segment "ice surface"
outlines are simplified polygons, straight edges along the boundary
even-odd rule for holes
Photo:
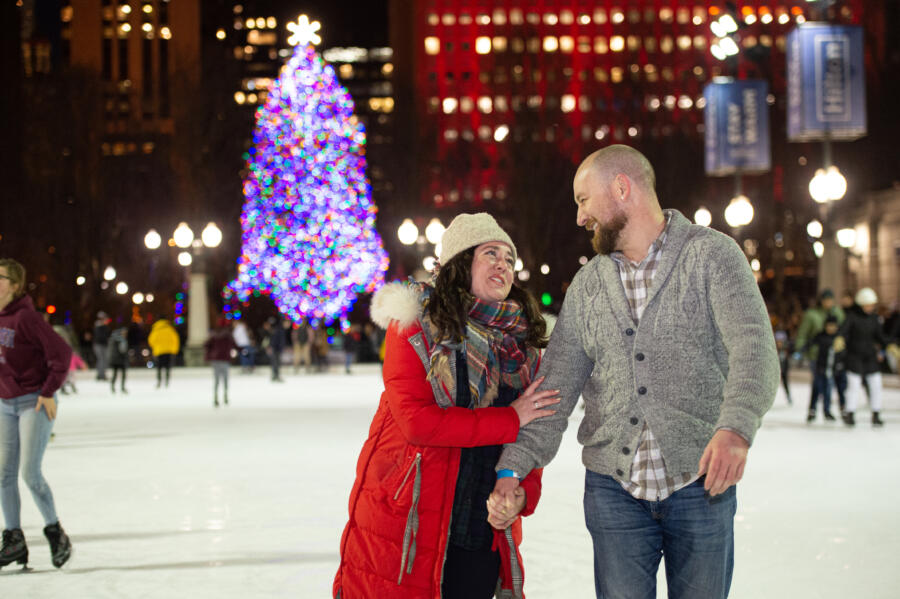
[[[32,572],[22,573],[14,563],[0,571],[0,597],[36,598],[329,598],[355,463],[382,388],[378,367],[358,366],[353,374],[287,375],[285,384],[269,383],[267,371],[242,376],[232,369],[231,407],[212,409],[211,375],[208,369],[175,369],[170,389],[157,390],[149,371],[130,370],[127,396],[112,395],[104,383],[82,380],[78,395],[62,396],[55,434],[45,457],[44,472],[54,492],[61,521],[73,539],[75,554],[61,572],[52,568],[39,514],[23,483],[23,524],[31,552]],[[854,431],[833,423],[804,424],[808,384],[797,382],[793,387],[795,406],[789,407],[780,393],[751,450],[744,480],[739,486],[733,599],[780,598],[886,599],[900,597],[900,515],[900,389],[886,390],[885,429],[872,430],[865,408]],[[545,470],[543,502],[525,524],[526,592],[529,598],[593,598],[591,548],[581,505],[584,473],[574,433],[581,411],[576,410],[557,459]],[[666,597],[662,574],[659,597]]]

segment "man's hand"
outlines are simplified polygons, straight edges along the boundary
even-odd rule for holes
[[[706,447],[698,464],[698,475],[706,475],[704,487],[711,496],[719,495],[741,480],[745,466],[749,445],[741,436],[734,432],[728,430],[720,429],[714,435]]]

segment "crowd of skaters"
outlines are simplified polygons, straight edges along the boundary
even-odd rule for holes
[[[900,310],[896,305],[889,307],[880,303],[877,293],[867,286],[857,291],[845,290],[838,299],[832,289],[823,289],[816,297],[813,305],[784,319],[772,317],[781,366],[782,383],[788,402],[793,402],[787,375],[792,365],[810,369],[811,387],[806,419],[808,423],[815,422],[820,410],[825,421],[835,421],[839,418],[849,427],[856,426],[856,413],[867,397],[871,413],[871,424],[876,427],[883,427],[882,410],[883,375],[897,373],[900,360]],[[832,400],[836,395],[839,411],[837,418],[832,410]]]

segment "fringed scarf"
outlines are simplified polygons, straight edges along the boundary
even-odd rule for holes
[[[498,395],[500,383],[519,390],[526,388],[532,381],[538,364],[539,349],[524,345],[528,323],[518,302],[511,300],[489,303],[477,298],[469,311],[466,328],[466,338],[463,342],[440,341],[431,348],[431,367],[428,373],[428,380],[438,378],[449,392],[452,400],[456,398],[456,378],[450,367],[450,356],[457,350],[465,350],[470,391],[475,407],[489,407]],[[436,332],[426,312],[423,323],[429,337],[434,340]],[[421,286],[423,302],[426,306],[434,288],[424,284],[416,284]]]

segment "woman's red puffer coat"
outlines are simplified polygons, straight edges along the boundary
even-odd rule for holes
[[[413,346],[413,338],[427,342],[418,323],[401,331],[395,321],[386,332],[386,358],[383,371],[385,388],[357,464],[356,479],[349,499],[349,521],[341,537],[341,563],[334,582],[333,596],[342,599],[439,598],[461,448],[515,442],[520,425],[513,407],[470,409],[455,407],[442,408],[437,404],[422,361]],[[500,590],[497,597],[522,597],[522,560],[517,548],[521,540],[521,518],[505,531],[495,531],[495,547],[501,555]],[[520,482],[526,493],[526,505],[521,515],[533,513],[541,493],[541,470],[535,470]]]

